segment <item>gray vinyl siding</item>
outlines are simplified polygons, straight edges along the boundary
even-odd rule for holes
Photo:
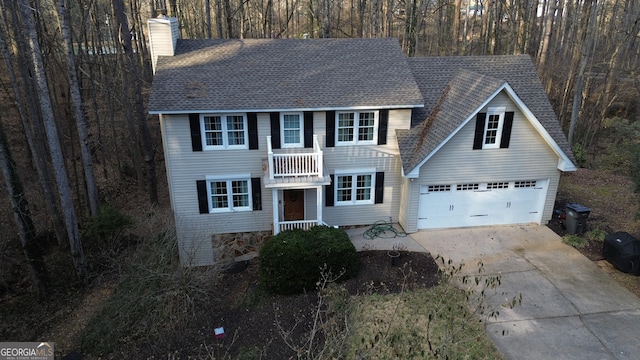
[[[384,182],[384,196],[383,203],[377,204],[355,205],[324,207],[323,218],[326,223],[333,226],[368,225],[380,220],[397,222],[401,200],[400,196],[401,174],[401,166],[395,133],[395,129],[409,129],[412,110],[389,110],[389,116],[386,145],[371,145],[337,146],[330,148],[326,148],[326,121],[324,112],[314,113],[314,133],[318,135],[324,154],[325,167],[330,174],[334,174],[337,169],[362,168],[374,168],[378,172],[383,171],[385,175]]]
[[[181,257],[184,264],[185,259],[193,259],[193,265],[211,264],[211,234],[223,233],[272,230],[272,195],[271,190],[261,190],[263,210],[206,214],[199,213],[196,185],[196,180],[205,180],[207,176],[218,176],[247,174],[251,177],[263,178],[262,161],[267,155],[266,137],[269,130],[268,114],[260,114],[258,118],[259,150],[217,150],[192,152],[188,115],[163,116],[162,127],[166,163],[173,211],[175,215],[176,229],[179,239],[181,254],[195,251],[191,256]]]
[[[472,150],[475,125],[475,118],[469,122],[435,154],[421,167],[418,179],[410,183],[410,199],[419,199],[421,185],[450,184],[473,182],[549,179],[548,191],[542,218],[543,224],[551,219],[560,172],[557,168],[559,158],[552,150],[505,93],[501,93],[493,99],[487,107],[506,107],[506,111],[514,111],[514,118],[509,149],[494,149]],[[417,231],[418,201],[411,201],[408,205],[408,213],[405,230],[409,232]]]
[[[305,219],[317,219],[317,208],[316,204],[317,194],[315,187],[314,189],[305,189]]]
[[[197,201],[196,181],[205,179],[207,175],[221,176],[247,174],[251,177],[260,177],[263,186],[263,159],[267,159],[267,136],[271,135],[269,113],[259,113],[257,118],[259,150],[213,150],[197,152],[192,151],[188,115],[163,115],[161,122],[165,151],[166,167],[182,260],[184,265],[203,265],[212,263],[215,251],[211,246],[211,235],[218,233],[261,231],[271,231],[273,220],[272,190],[262,187],[262,210],[228,213],[200,214]],[[386,145],[361,145],[326,148],[326,112],[314,112],[314,132],[324,153],[324,166],[331,175],[338,169],[361,168],[373,168],[376,172],[385,171],[384,199],[382,204],[323,207],[323,219],[327,224],[342,226],[371,224],[378,220],[397,221],[401,202],[400,191],[402,182],[398,148],[394,129],[408,129],[410,125],[411,110],[390,110]],[[306,189],[305,194],[305,213],[307,219],[316,218],[316,189]],[[295,152],[309,152],[313,149],[287,148],[273,151],[278,153]]]
[[[414,230],[417,226],[417,216],[413,219],[411,219],[409,210],[412,206],[411,203],[414,199],[410,196],[411,194],[412,184],[411,180],[406,178],[402,178],[401,181],[400,194],[401,192],[400,203],[401,205],[399,211],[398,219],[398,223],[402,226],[405,231],[413,226]],[[414,221],[412,226],[411,221]]]

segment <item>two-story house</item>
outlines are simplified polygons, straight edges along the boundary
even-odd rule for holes
[[[215,234],[271,233],[323,224],[334,226],[368,225],[380,220],[397,222],[408,232],[434,228],[526,223],[544,224],[551,218],[560,172],[576,170],[571,152],[529,57],[519,56],[405,58],[396,38],[354,39],[237,39],[180,40],[176,18],[157,18],[148,21],[154,73],[148,112],[159,115],[172,208],[174,212],[182,264],[205,265],[215,262]]]

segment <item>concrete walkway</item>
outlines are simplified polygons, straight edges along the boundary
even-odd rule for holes
[[[408,248],[413,250],[415,242],[434,256],[438,254],[457,263],[463,263],[468,274],[477,274],[477,261],[482,260],[487,275],[497,274],[501,276],[500,292],[505,291],[507,295],[490,299],[492,305],[499,306],[506,299],[522,293],[522,305],[512,309],[501,307],[498,319],[487,324],[486,329],[497,348],[506,359],[581,359],[640,359],[640,299],[620,286],[595,264],[573,248],[561,242],[561,238],[544,226],[531,225],[527,226],[507,226],[421,231],[401,240],[409,244]],[[390,242],[380,242],[379,246],[387,246]]]

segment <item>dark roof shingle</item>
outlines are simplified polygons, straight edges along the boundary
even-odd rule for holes
[[[375,39],[306,39],[179,40],[173,57],[159,57],[149,103],[149,112],[154,113],[168,113],[235,110],[327,109],[336,108],[378,107],[382,108],[422,106],[422,97],[396,38]]]

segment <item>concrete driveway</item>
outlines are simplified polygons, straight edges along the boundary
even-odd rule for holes
[[[501,274],[502,285],[499,290],[507,292],[507,296],[497,296],[489,301],[498,307],[506,298],[522,294],[522,305],[512,309],[501,307],[498,319],[489,321],[485,329],[505,359],[640,359],[640,299],[620,286],[595,264],[573,248],[561,242],[561,238],[545,226],[529,225],[525,226],[506,226],[420,231],[409,236],[434,256],[438,254],[457,263],[465,263],[465,272],[476,275],[478,259],[483,261],[486,275]]]

